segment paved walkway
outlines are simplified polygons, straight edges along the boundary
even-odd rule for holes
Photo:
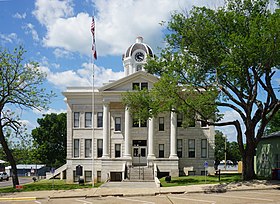
[[[48,199],[69,198],[88,197],[121,196],[152,196],[162,194],[204,193],[218,192],[233,191],[255,190],[276,189],[280,189],[280,181],[260,181],[256,180],[251,182],[243,182],[227,184],[217,184],[191,185],[187,186],[167,187],[158,187],[153,186],[151,182],[135,182],[131,183],[125,182],[121,182],[105,184],[99,188],[79,189],[71,190],[67,190],[26,192],[21,192],[4,194],[0,194],[0,200],[25,200]]]
[[[155,182],[107,182],[100,186],[100,188],[137,188],[135,189],[142,188],[156,188],[156,186]]]

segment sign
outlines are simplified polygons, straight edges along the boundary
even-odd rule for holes
[[[23,189],[23,186],[21,185],[16,185],[16,189],[21,190]]]
[[[77,165],[79,166],[76,166],[76,176],[82,176],[83,174],[83,167],[81,165]]]
[[[206,160],[204,163],[204,168],[208,168],[208,162]]]

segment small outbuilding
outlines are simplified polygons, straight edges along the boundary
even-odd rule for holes
[[[37,164],[18,164],[17,167],[18,176],[29,176],[38,175],[40,169],[44,167],[45,167],[45,165]],[[12,173],[12,169],[11,166],[9,166],[5,168],[5,170],[11,177]]]
[[[256,156],[256,174],[259,176],[266,178],[273,178],[272,172],[276,170],[280,171],[280,131],[267,135],[264,135],[259,143],[257,147]]]

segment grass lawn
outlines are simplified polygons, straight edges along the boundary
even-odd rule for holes
[[[55,179],[53,180],[42,180],[35,182],[27,184],[23,184],[23,189],[21,190],[13,189],[15,188],[11,187],[0,188],[0,193],[4,193],[22,191],[32,191],[51,190],[68,190],[73,189],[88,188],[92,188],[92,184],[78,185],[80,184],[67,184],[65,180]],[[99,187],[102,183],[95,183],[95,187]]]
[[[161,184],[163,187],[180,186],[192,185],[199,184],[205,184],[205,176],[185,176],[181,177],[177,177],[171,178],[171,180],[168,184],[165,180],[165,177],[161,178],[160,180]],[[241,181],[242,179],[240,174],[229,174],[225,175],[221,175],[221,179],[220,182],[223,183],[227,183],[232,182]],[[212,184],[219,183],[219,177],[217,176],[207,176],[206,179],[206,184]]]

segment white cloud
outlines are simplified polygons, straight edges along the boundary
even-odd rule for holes
[[[60,109],[58,110],[50,108],[50,109],[45,110],[41,109],[43,110],[33,109],[33,113],[34,113],[38,115],[42,115],[54,113],[58,114],[62,113],[66,113],[68,111],[65,109]]]
[[[163,27],[159,25],[160,22],[168,20],[172,12],[176,10],[181,11],[185,9],[190,9],[192,5],[203,5],[215,7],[223,4],[223,0],[214,0],[210,2],[205,0],[194,1],[168,0],[106,0],[97,0],[93,1],[95,7],[96,35],[97,52],[99,56],[114,55],[120,55],[124,53],[126,48],[135,41],[136,36],[143,36],[145,42],[155,49],[159,46],[163,44],[162,39],[162,31]],[[56,0],[52,1],[37,0],[35,4],[35,9],[33,13],[42,25],[46,26],[47,30],[47,34],[44,38],[44,45],[48,47],[60,48],[73,52],[90,55],[91,51],[91,35],[90,31],[91,17],[86,13],[73,14],[73,5],[72,1],[60,1]]]
[[[55,85],[58,89],[63,90],[67,89],[65,88],[67,87],[80,86],[91,86],[92,84],[92,64],[90,63],[83,63],[80,69],[77,69],[77,71],[72,70],[68,70],[60,72],[54,72],[50,70],[47,66],[41,66],[40,69],[47,74],[47,79],[51,84]],[[110,80],[115,80],[119,79],[124,76],[124,72],[115,72],[111,70],[113,69],[108,69],[94,65],[95,67],[95,79],[94,84],[96,87],[101,86],[106,82]]]
[[[91,20],[89,15],[85,13],[79,13],[76,17],[64,18],[60,18],[55,21],[50,27],[47,34],[44,38],[44,45],[48,47],[62,48],[68,51],[74,52],[78,52],[82,54],[90,54],[91,50],[90,24]]]
[[[232,111],[228,111],[220,112],[224,114],[224,116],[222,120],[219,122],[228,122],[232,121],[237,120],[240,122],[242,130],[243,133],[245,128],[245,127],[243,122],[239,114],[235,111],[231,110]],[[221,131],[226,135],[228,140],[231,141],[237,141],[237,135],[236,128],[233,126],[225,126],[221,127],[215,127],[216,130],[220,130]]]
[[[33,40],[37,42],[39,41],[39,37],[37,31],[35,29],[33,24],[29,23],[27,24],[23,27],[26,31],[26,35],[27,34],[31,33],[32,35]]]
[[[25,19],[26,17],[26,13],[25,12],[21,14],[17,12],[17,13],[13,15],[14,18],[21,19]]]
[[[53,53],[54,53],[54,55],[58,58],[71,58],[72,57],[72,53],[66,50],[62,49],[56,48]]]
[[[24,125],[28,130],[33,130],[31,129],[37,128],[35,127],[37,126],[28,120],[20,120],[18,121],[22,124],[20,125]]]
[[[4,34],[0,33],[0,36],[1,44],[10,43],[17,42],[19,41],[16,33],[6,34]]]
[[[72,1],[70,0],[61,1],[59,0],[53,0],[49,1],[43,0],[37,0],[35,3],[35,10],[33,11],[33,15],[36,17],[41,24],[47,27],[52,25],[52,24],[56,22],[56,20],[62,17],[66,17],[74,15],[73,14]]]

